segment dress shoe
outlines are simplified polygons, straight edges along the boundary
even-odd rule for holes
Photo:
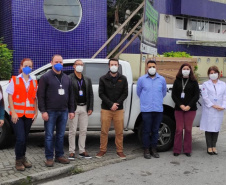
[[[186,153],[184,154],[188,157],[191,157],[191,153]]]
[[[70,162],[70,160],[63,156],[55,158],[55,162],[57,162],[63,164],[69,164]]]
[[[45,162],[45,166],[48,167],[53,167],[54,163],[53,159],[47,159]]]
[[[213,155],[218,155],[218,153],[216,149],[217,148],[213,148]]]
[[[25,168],[31,168],[32,166],[33,165],[29,162],[28,161],[26,157],[24,155],[22,159],[22,164],[23,164]]]
[[[144,158],[147,159],[151,159],[151,157],[149,149],[144,149]]]
[[[174,156],[179,156],[181,154],[177,153],[173,153]]]
[[[214,155],[213,151],[209,151],[207,148],[207,153],[210,155]],[[212,149],[211,148],[211,150],[212,150]]]
[[[157,152],[156,148],[152,148],[150,151],[150,154],[155,158],[159,158],[160,157],[158,153]]]
[[[25,169],[25,167],[22,162],[23,162],[23,159],[18,159],[20,160],[16,160],[15,165],[16,170],[20,171],[24,171]]]

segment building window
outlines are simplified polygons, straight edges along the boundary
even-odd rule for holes
[[[215,32],[215,24],[213,22],[209,22],[209,32]]]
[[[192,20],[191,23],[191,29],[195,31],[196,31],[197,25],[197,21],[196,20]]]
[[[226,24],[222,24],[222,34],[226,34]]]
[[[70,31],[76,28],[79,24],[81,20],[82,14],[82,8],[79,0],[45,0],[44,3],[44,11],[46,18],[51,26],[52,26],[56,29],[62,31]]]
[[[176,28],[181,29],[185,28],[184,27],[184,22],[183,18],[180,18],[176,17]]]
[[[215,33],[221,33],[221,24],[219,23],[215,23]]]

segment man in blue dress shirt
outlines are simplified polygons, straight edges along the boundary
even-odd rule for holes
[[[160,75],[156,72],[156,62],[153,60],[149,60],[147,63],[147,74],[144,75],[139,78],[137,84],[137,95],[139,96],[140,100],[140,107],[142,115],[143,123],[143,137],[142,137],[144,149],[144,158],[149,159],[151,158],[151,154],[154,158],[159,158],[159,154],[158,154],[156,149],[159,136],[158,132],[160,124],[162,120],[163,112],[163,98],[165,97],[167,89],[166,85],[166,81],[164,77]],[[150,134],[151,132],[151,136],[150,138]]]

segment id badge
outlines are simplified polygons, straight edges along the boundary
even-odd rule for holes
[[[65,93],[64,89],[58,89],[58,94],[60,95],[64,95]]]
[[[185,93],[183,91],[181,94],[181,98],[185,98]]]
[[[83,96],[83,91],[81,90],[79,90],[79,96]]]
[[[26,101],[26,107],[30,107],[30,103],[28,99]]]

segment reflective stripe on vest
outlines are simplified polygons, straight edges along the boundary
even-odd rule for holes
[[[19,105],[24,106],[26,104],[24,102],[20,103],[13,102],[14,105]]]
[[[35,111],[30,111],[26,110],[25,113],[26,114],[35,114]]]
[[[19,82],[19,78],[16,78],[16,83],[18,86]]]
[[[24,114],[24,110],[22,110],[14,109],[16,113],[19,113]],[[10,111],[11,111],[10,107],[9,110]]]
[[[32,80],[34,88],[36,88],[36,85],[35,80]]]

